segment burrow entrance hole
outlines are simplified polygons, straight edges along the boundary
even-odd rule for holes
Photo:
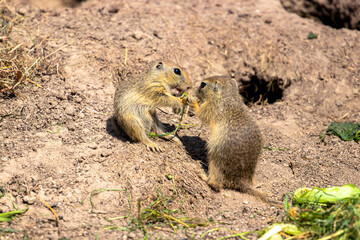
[[[245,100],[245,104],[258,104],[269,103],[271,104],[277,101],[282,100],[285,88],[289,87],[291,82],[290,80],[284,80],[280,78],[276,77],[266,77],[259,75],[251,75],[248,79],[244,80],[245,79],[240,79],[239,91]]]
[[[280,0],[281,3],[285,10],[296,13],[302,17],[315,19],[318,20],[324,24],[338,29],[343,28],[355,29],[360,30],[360,0],[295,0],[297,1],[289,0]]]

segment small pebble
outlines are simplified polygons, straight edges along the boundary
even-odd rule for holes
[[[224,197],[230,198],[232,196],[228,193],[224,193],[224,195],[223,193]]]
[[[103,150],[105,151],[101,151],[103,152],[99,155],[102,157],[106,157],[110,156],[112,152],[108,150]]]
[[[75,108],[72,106],[70,105],[65,108],[65,113],[72,116],[75,114]]]
[[[89,148],[94,150],[98,148],[98,144],[94,143],[90,143],[88,147],[89,147]]]
[[[3,213],[11,211],[10,210],[10,208],[6,206],[0,206],[0,213]]]
[[[31,205],[35,203],[36,199],[36,197],[28,195],[27,194],[24,198],[23,196],[23,202],[28,204]]]
[[[68,123],[66,124],[68,129],[71,131],[75,131],[76,129],[75,125],[73,121],[68,121],[70,122],[66,122]]]
[[[128,234],[128,238],[133,239],[135,239],[136,235],[136,233],[135,232],[131,232]]]
[[[75,96],[74,99],[76,103],[81,103],[82,102],[82,98],[78,96]]]
[[[246,205],[250,202],[247,201],[242,202]]]

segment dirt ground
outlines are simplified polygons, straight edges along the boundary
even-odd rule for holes
[[[283,201],[285,195],[300,187],[328,187],[352,183],[360,187],[360,148],[358,143],[342,141],[334,136],[327,136],[324,143],[318,138],[332,121],[345,121],[360,122],[360,34],[359,30],[336,29],[286,11],[278,0],[166,1],[132,1],[90,0],[79,3],[33,0],[27,3],[18,1],[7,2],[21,17],[10,35],[29,50],[36,45],[37,53],[47,57],[47,68],[32,79],[43,87],[27,82],[17,88],[21,96],[0,95],[0,114],[19,113],[23,107],[22,115],[4,118],[0,123],[0,186],[6,190],[6,197],[0,198],[0,212],[13,211],[13,203],[23,210],[29,203],[29,210],[11,223],[1,223],[0,228],[10,228],[23,231],[32,239],[116,239],[141,239],[144,235],[143,231],[105,230],[110,224],[107,218],[126,215],[129,210],[129,201],[127,193],[131,193],[132,217],[137,217],[138,199],[143,208],[151,203],[158,192],[168,196],[178,193],[182,197],[178,206],[186,216],[215,221],[211,225],[179,230],[175,234],[172,229],[162,227],[149,230],[149,239],[198,239],[208,230],[219,227],[223,229],[205,235],[204,239],[213,239],[235,233],[261,229],[281,219],[284,210],[265,204],[249,195],[230,190],[214,193],[196,174],[206,160],[204,145],[208,137],[208,128],[197,125],[177,132],[185,147],[159,139],[155,140],[165,152],[161,153],[148,152],[142,144],[130,142],[128,138],[115,133],[110,122],[113,109],[113,96],[118,81],[126,81],[128,76],[141,72],[152,60],[169,59],[185,68],[196,87],[203,78],[215,75],[227,75],[236,78],[249,102],[249,110],[260,126],[265,139],[265,145],[276,150],[263,150],[256,172],[255,188],[272,196],[272,200]],[[174,126],[180,118],[165,107],[159,114],[163,122]],[[90,193],[98,189],[124,189],[128,192],[104,192],[92,197],[95,211],[91,212]],[[53,213],[33,195],[48,202],[61,218],[57,226]],[[0,239],[23,239],[24,233],[9,233]],[[126,228],[130,218],[113,220],[113,225]],[[200,124],[196,116],[186,116],[184,123]],[[309,31],[317,34],[318,39],[307,39]],[[265,95],[260,90],[274,88]],[[168,173],[175,177],[169,180]]]

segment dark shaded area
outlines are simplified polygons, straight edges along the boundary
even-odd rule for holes
[[[129,141],[129,142],[133,142],[126,134],[119,125],[114,126],[112,122],[112,117],[111,117],[107,119],[106,124],[106,132],[113,137],[118,139],[124,142]]]
[[[134,142],[136,141],[134,141],[128,137],[124,130],[116,123],[116,119],[114,123],[112,120],[113,117],[111,117],[107,119],[106,124],[106,132],[113,137],[118,139],[124,142],[128,141],[132,143]],[[166,130],[166,132],[171,132],[175,130],[176,126],[168,124],[162,123]],[[116,126],[113,125],[116,124]]]
[[[302,17],[311,18],[321,21],[323,24],[328,25],[335,28],[343,28],[356,29],[360,30],[360,1],[356,0],[290,0],[281,0],[281,4],[287,11],[296,13]]]
[[[194,136],[182,136],[184,137],[179,137],[186,151],[190,157],[194,160],[200,161],[203,169],[207,172],[208,168],[207,158],[206,141],[202,140],[200,137]]]
[[[264,76],[255,72],[255,74],[250,75],[248,79],[240,79],[239,89],[239,93],[244,97],[246,104],[251,103],[265,103],[263,102],[273,103],[277,101],[277,100],[281,100],[283,96],[283,92],[286,87],[290,86],[290,80],[284,80],[280,78],[276,77],[270,77]]]
[[[73,8],[78,6],[81,2],[85,2],[87,0],[62,0],[62,1],[64,5],[64,6],[71,7]]]

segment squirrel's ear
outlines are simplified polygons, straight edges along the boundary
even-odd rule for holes
[[[213,86],[214,92],[221,91],[222,86],[221,85],[217,80],[214,84],[214,88]]]
[[[158,62],[156,66],[157,69],[163,69],[163,63],[162,62]]]

